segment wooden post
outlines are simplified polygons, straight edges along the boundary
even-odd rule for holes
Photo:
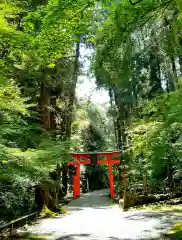
[[[148,190],[147,187],[147,177],[148,176],[144,175],[143,180],[143,185],[144,195],[147,195]]]
[[[76,199],[78,195],[79,197],[80,195],[80,156],[78,155],[76,155],[76,161],[77,159],[76,166],[76,175],[74,177],[74,181],[73,194],[73,198]]]
[[[114,178],[112,172],[112,163],[111,156],[109,153],[107,157],[108,163],[108,169],[109,179],[110,193],[111,197],[114,197],[115,194],[114,189]]]
[[[80,163],[78,159],[77,168],[76,175],[77,179],[76,186],[77,184],[76,190],[77,188],[77,196],[80,196]]]
[[[122,184],[125,190],[126,182],[126,178],[125,171],[123,169],[121,173],[122,180]]]
[[[77,188],[76,190],[77,184],[77,176],[73,176],[73,198],[76,199],[77,195]]]

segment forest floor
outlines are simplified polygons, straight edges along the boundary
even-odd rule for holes
[[[36,224],[30,225],[20,232],[26,234],[18,239],[40,239],[44,240],[48,239],[61,240],[119,240],[126,240],[133,239],[137,240],[162,239],[182,239],[179,234],[182,230],[182,210],[176,211],[167,209],[168,211],[163,210],[153,211],[149,209],[143,210],[134,209],[136,210],[122,211],[117,205],[113,204],[108,198],[108,190],[102,190],[100,191],[90,192],[73,201],[66,206],[67,213],[68,214],[51,219],[42,219]],[[172,229],[171,236],[163,235],[168,233]]]

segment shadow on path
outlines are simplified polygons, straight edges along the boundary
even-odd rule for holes
[[[72,234],[66,235],[55,239],[58,240],[69,240],[82,239],[86,239],[91,236],[90,234],[86,234],[82,233],[84,234]]]
[[[91,234],[82,233],[80,234],[67,234],[57,238],[49,236],[35,236],[31,237],[30,235],[22,236],[21,238],[19,237],[11,238],[11,240],[37,240],[35,239],[40,240],[87,240],[85,239],[92,240],[100,240],[102,239],[100,237],[96,237]],[[182,238],[179,238],[161,235],[160,237],[156,238],[151,237],[147,238],[140,238],[140,240],[180,240]],[[122,238],[114,237],[110,236],[112,237],[107,237],[101,240],[139,240],[138,238]]]
[[[124,212],[117,206],[112,207],[109,205],[108,190],[99,191],[88,193],[73,201],[64,208],[68,210],[68,214],[52,219],[45,219],[40,221],[37,225],[29,226],[26,231],[26,233],[30,233],[27,237],[20,238],[22,239],[56,240],[176,240],[182,240],[182,238],[169,237],[164,235],[170,229],[172,225],[182,221],[182,214],[178,214],[174,212],[168,212],[130,211]],[[40,238],[30,238],[31,235],[36,235]]]
[[[126,216],[125,218],[126,220],[141,221],[149,221],[153,219],[157,219],[159,221],[159,225],[155,228],[158,229],[165,229],[165,228],[170,226],[174,224],[178,221],[182,222],[182,215],[178,214],[180,213],[172,212],[173,211],[169,212],[164,211],[162,212],[133,212],[135,213],[130,212],[130,215]]]
[[[92,192],[87,193],[69,203],[66,207],[64,208],[70,212],[74,211],[78,211],[82,210],[86,208],[103,209],[107,209],[109,204],[113,203],[111,199],[110,201],[108,197],[109,191],[108,189],[105,189],[103,190]]]
[[[138,240],[138,237],[137,239],[125,238],[109,237],[104,239],[96,238],[93,236],[89,234],[69,234],[71,235],[66,235],[56,239],[57,240],[83,240],[81,239],[87,240],[85,239],[94,240]],[[161,236],[158,238],[142,238],[139,240],[175,240],[168,237],[162,236]],[[44,240],[43,238],[42,240]]]
[[[179,214],[179,212],[169,211],[155,212],[151,212],[139,211],[137,212],[130,212],[128,216],[125,216],[125,219],[130,221],[137,222],[137,221],[142,222],[149,222],[155,220],[157,220],[157,224],[152,228],[148,230],[145,230],[144,233],[151,234],[152,236],[152,233],[159,233],[160,237],[158,238],[152,238],[148,237],[147,240],[154,239],[154,240],[157,239],[178,240],[182,240],[182,233],[180,237],[172,236],[173,235],[170,236],[166,234],[170,228],[178,222],[182,222],[182,214]],[[119,239],[115,238],[117,239],[115,240],[121,240]],[[113,240],[115,239],[114,237]]]

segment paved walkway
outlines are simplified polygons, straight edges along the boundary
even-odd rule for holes
[[[80,199],[75,200],[65,207],[68,211],[67,215],[59,217],[55,219],[47,219],[41,220],[38,224],[28,227],[27,231],[39,235],[47,235],[50,239],[59,240],[123,240],[133,239],[138,240],[147,239],[162,239],[161,234],[165,232],[178,220],[182,220],[182,216],[174,213],[157,213],[141,211],[131,212],[124,212],[116,205],[112,205],[107,198],[108,190],[103,190],[101,191],[97,191],[83,195]],[[46,236],[40,239],[47,239]]]

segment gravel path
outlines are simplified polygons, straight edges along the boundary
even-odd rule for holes
[[[46,219],[42,220],[37,224],[27,228],[28,232],[39,235],[48,235],[40,239],[69,240],[122,240],[120,239],[126,240],[133,239],[137,240],[148,239],[162,239],[161,234],[166,232],[177,220],[182,220],[182,216],[174,213],[158,213],[142,211],[138,211],[130,212],[131,211],[124,212],[116,205],[112,205],[107,198],[108,190],[103,190],[101,191],[97,191],[85,194],[80,198],[75,200],[65,207],[68,211],[67,215],[59,217],[55,219]]]

